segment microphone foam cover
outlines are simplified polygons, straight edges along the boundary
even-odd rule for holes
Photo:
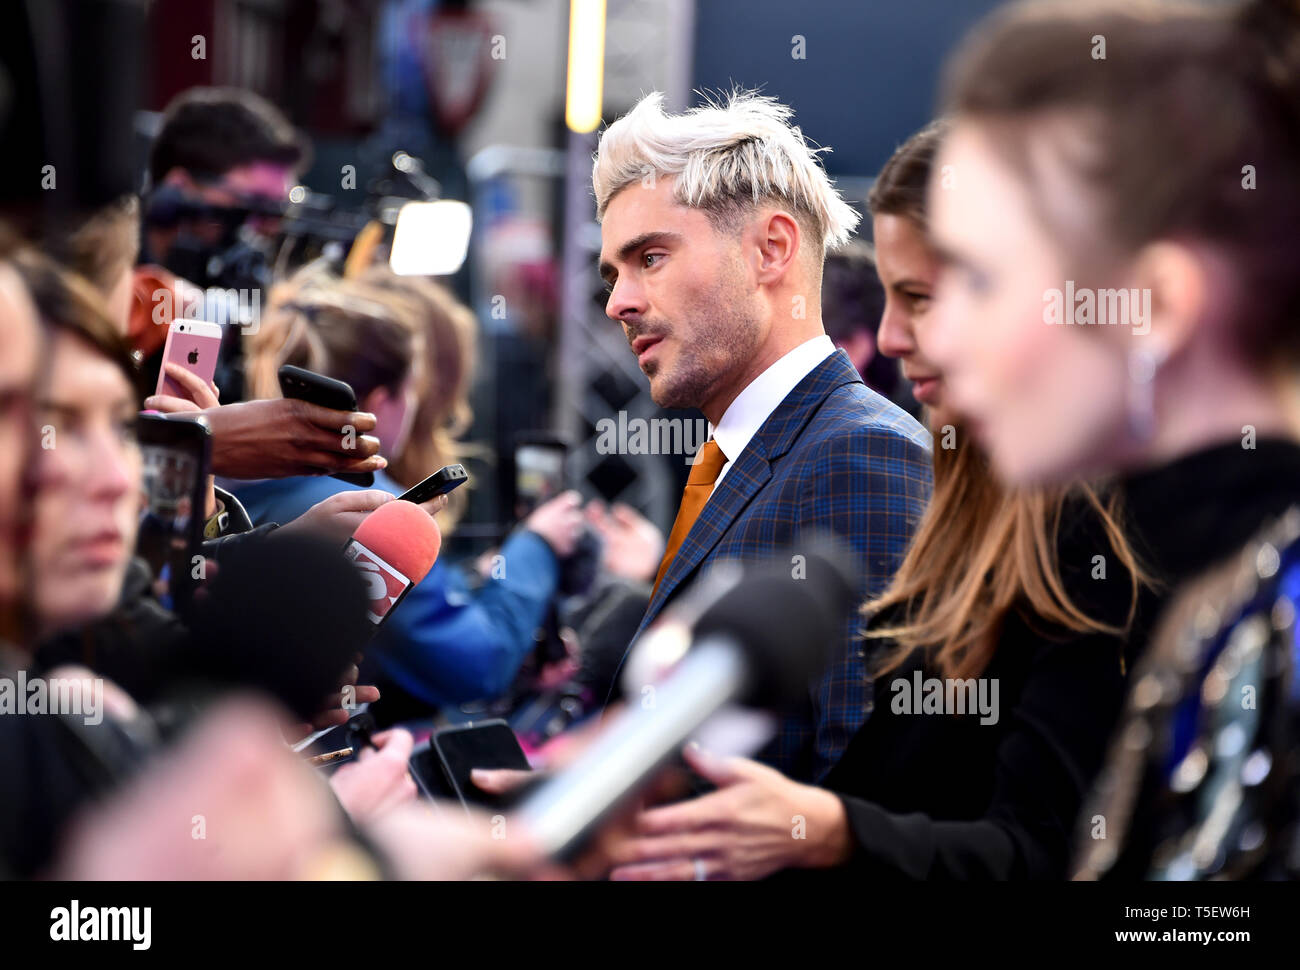
[[[701,616],[695,625],[696,640],[714,633],[731,638],[745,650],[751,665],[751,686],[745,701],[756,706],[778,708],[804,697],[810,683],[820,676],[832,653],[842,649],[843,625],[857,603],[854,559],[840,542],[820,537],[796,546],[766,563],[746,564],[742,579]]]
[[[184,659],[186,679],[222,685],[253,687],[266,691],[304,720],[319,710],[322,699],[339,689],[340,678],[370,636],[365,584],[334,543],[321,538],[285,532],[247,539],[226,548],[207,596],[198,599],[191,629],[194,639]]]
[[[433,518],[420,507],[410,502],[395,500],[381,506],[366,517],[353,535],[354,539],[408,578],[414,584],[418,584],[430,570],[437,558],[441,543],[441,534]]]

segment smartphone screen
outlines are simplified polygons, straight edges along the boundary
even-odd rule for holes
[[[530,765],[513,731],[506,722],[498,720],[438,731],[432,738],[432,746],[437,752],[448,781],[464,803],[493,807],[498,804],[497,798],[477,788],[470,779],[470,772],[476,768],[507,768],[530,771]]]
[[[437,753],[433,750],[431,738],[414,746],[409,763],[410,771],[422,794],[428,799],[448,799],[456,797],[447,780]]]
[[[187,609],[198,581],[194,576],[193,557],[199,554],[204,516],[210,435],[204,422],[193,420],[168,419],[143,414],[140,424],[140,445],[142,454],[144,501],[136,552],[149,563],[155,580],[155,591],[164,606],[179,613]]]
[[[156,393],[191,400],[191,395],[167,375],[165,365],[172,362],[196,375],[206,384],[213,381],[222,341],[222,330],[218,324],[185,318],[173,320],[170,326],[163,353]]]

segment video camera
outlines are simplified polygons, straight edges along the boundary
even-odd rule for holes
[[[467,253],[472,220],[467,204],[441,199],[441,184],[425,173],[421,161],[401,150],[390,156],[388,170],[368,183],[364,203],[358,207],[342,206],[336,198],[295,185],[285,202],[245,196],[228,205],[216,205],[172,186],[161,186],[147,195],[144,210],[145,226],[183,229],[163,260],[167,269],[203,289],[266,289],[274,278],[322,257],[337,271],[361,233],[376,225],[380,242],[391,247],[390,263],[398,273],[413,275],[449,275],[459,270]],[[187,229],[199,222],[219,227],[219,232],[204,239]],[[249,222],[260,218],[275,229],[271,235],[257,230]]]

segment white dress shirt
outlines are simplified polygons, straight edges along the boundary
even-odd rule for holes
[[[778,406],[807,375],[836,350],[829,336],[822,334],[798,346],[777,360],[742,390],[723,415],[716,427],[710,426],[711,434],[727,460],[713,485],[715,490],[749,442]]]

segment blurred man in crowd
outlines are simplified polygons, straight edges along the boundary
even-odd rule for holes
[[[865,241],[856,239],[826,255],[821,292],[823,326],[836,348],[844,350],[867,386],[915,414],[910,396],[902,386],[897,362],[879,351],[877,340],[880,323],[885,307],[885,294],[877,271],[873,250]]]
[[[283,204],[308,156],[308,147],[282,113],[267,101],[244,89],[191,88],[175,98],[165,109],[162,126],[150,150],[148,171],[152,193],[170,189],[183,199],[217,207],[234,207],[248,204],[275,207]],[[173,225],[161,225],[151,219],[144,238],[148,257],[169,266],[177,244],[189,244],[191,236],[210,246],[220,241],[220,227],[199,219],[183,219]],[[274,230],[274,220],[255,215],[246,223],[256,231]]]
[[[240,331],[255,329],[262,292],[270,284],[270,241],[279,228],[279,217],[297,176],[306,163],[309,147],[279,110],[260,97],[243,89],[198,87],[182,92],[168,106],[149,154],[149,186],[144,205],[143,245],[129,330],[133,345],[146,361],[145,380],[154,380],[171,313],[239,324],[227,327],[216,379],[227,402],[243,398]],[[209,305],[214,288],[225,292],[231,303],[223,308]],[[204,298],[201,313],[179,309]],[[187,282],[204,292],[199,294],[186,287]],[[159,302],[160,293],[171,299]]]

